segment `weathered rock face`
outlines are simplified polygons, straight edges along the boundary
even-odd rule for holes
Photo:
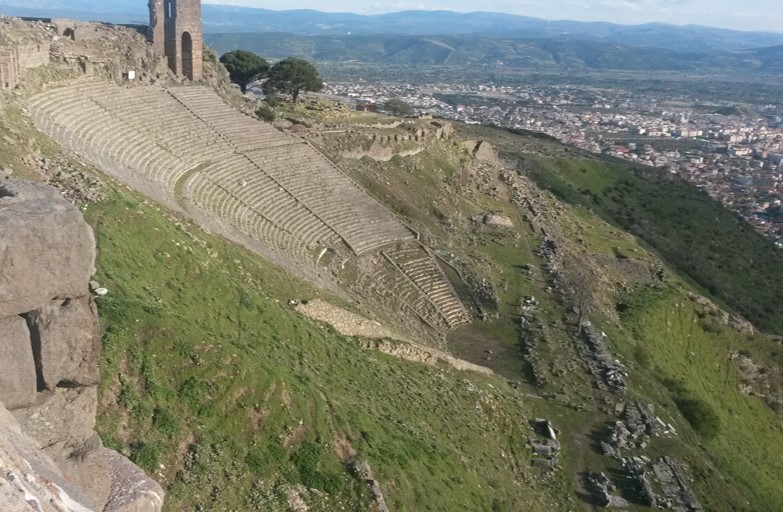
[[[37,355],[36,365],[40,381],[39,386],[52,390],[59,385],[96,386],[99,382],[98,362],[100,355],[100,342],[95,305],[89,296],[74,299],[56,300],[29,314],[26,318],[34,350]]]
[[[0,363],[4,367],[0,377],[0,399],[10,407],[15,408],[32,405],[36,398],[36,383],[35,368],[29,333],[26,323],[22,317],[11,317],[0,321]]]
[[[3,367],[0,373],[0,510],[159,512],[162,506],[163,490],[123,456],[104,447],[94,430],[99,376],[100,341],[96,307],[88,288],[89,278],[94,273],[95,246],[92,232],[78,211],[51,187],[0,177],[0,363]]]
[[[63,200],[54,189],[7,179],[0,181],[0,258],[3,267],[0,273],[0,318],[28,313],[48,304],[51,300],[88,296],[87,284],[92,273],[95,256],[95,242],[90,228],[84,221],[79,211]]]

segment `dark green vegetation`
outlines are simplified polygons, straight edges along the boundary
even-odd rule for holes
[[[268,78],[264,85],[264,89],[267,94],[273,94],[278,92],[291,95],[294,102],[296,102],[300,93],[309,91],[314,92],[320,91],[323,87],[323,83],[319,76],[318,71],[310,62],[298,58],[290,57],[274,64],[269,71]]]
[[[258,108],[255,112],[259,119],[263,120],[267,122],[271,122],[275,120],[276,116],[275,110],[268,105],[263,105]]]
[[[587,206],[607,219],[642,239],[681,272],[691,278],[709,293],[763,329],[780,334],[783,330],[783,253],[736,214],[729,211],[694,186],[668,173],[628,164],[577,158],[569,159],[523,158],[520,163],[539,183],[565,200]]]
[[[405,101],[398,98],[392,98],[385,103],[383,107],[386,111],[395,116],[400,117],[405,117],[411,115],[413,112],[413,107]]]
[[[252,52],[241,50],[236,50],[223,54],[220,58],[220,62],[224,65],[230,76],[232,81],[240,86],[242,92],[245,92],[248,84],[263,77],[269,71],[269,63],[263,58]]]
[[[611,159],[603,159],[550,141],[551,148],[548,155],[517,152],[511,137],[502,147],[529,176],[567,202],[588,207],[608,221],[637,236],[680,272],[694,281],[704,290],[761,328],[773,333],[783,334],[783,317],[779,314],[783,309],[783,253],[739,217],[709,198],[707,194],[682,179],[668,173]]]

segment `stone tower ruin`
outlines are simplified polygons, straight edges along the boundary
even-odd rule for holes
[[[150,16],[149,39],[157,51],[167,57],[170,69],[179,76],[183,76],[191,80],[200,80],[203,76],[202,50],[203,46],[201,0],[149,0]]]

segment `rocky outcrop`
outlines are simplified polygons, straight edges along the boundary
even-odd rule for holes
[[[0,359],[4,367],[0,375],[0,511],[27,510],[85,512],[89,511],[156,512],[162,508],[163,490],[128,460],[103,446],[99,436],[94,432],[99,376],[100,341],[96,307],[87,285],[94,270],[95,244],[92,232],[78,211],[52,187],[0,177]]]

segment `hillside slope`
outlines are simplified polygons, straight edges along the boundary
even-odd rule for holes
[[[507,69],[660,71],[697,72],[713,74],[754,72],[779,75],[783,70],[779,65],[779,54],[774,47],[739,51],[710,50],[699,47],[680,49],[673,49],[660,46],[643,46],[629,42],[619,42],[572,37],[531,37],[527,35],[505,36],[496,34],[408,36],[390,35],[329,35],[309,36],[290,33],[209,33],[204,38],[210,46],[221,54],[240,47],[271,58],[283,58],[291,55],[323,62],[346,62],[370,64],[422,66],[462,66],[472,68]]]
[[[647,510],[660,503],[698,510],[783,509],[783,437],[779,414],[783,406],[783,357],[778,343],[752,330],[732,311],[758,313],[774,329],[775,321],[750,294],[736,296],[730,287],[717,305],[695,283],[700,274],[675,256],[686,248],[714,259],[721,280],[734,287],[726,268],[739,253],[693,241],[666,216],[670,210],[687,213],[700,223],[725,214],[701,194],[546,140],[483,127],[453,126],[441,120],[409,120],[362,114],[315,100],[276,107],[293,132],[418,235],[418,240],[330,263],[354,279],[365,263],[369,271],[354,295],[337,286],[321,288],[220,235],[207,233],[177,210],[179,177],[167,181],[162,205],[111,179],[116,168],[97,169],[83,162],[116,163],[135,150],[122,178],[141,178],[143,170],[176,171],[152,158],[193,157],[181,147],[166,144],[154,153],[140,149],[161,127],[155,125],[127,140],[97,132],[88,120],[55,132],[68,150],[35,128],[30,110],[49,102],[51,118],[79,103],[55,101],[60,88],[40,96],[33,89],[2,97],[0,163],[18,174],[49,180],[85,209],[99,243],[98,276],[109,292],[99,303],[104,339],[99,430],[110,445],[159,478],[167,492],[166,510],[374,510],[382,501],[394,510],[567,510],[626,502],[631,510]],[[472,322],[444,329],[445,337],[434,339],[409,327],[405,303],[392,293],[385,302],[368,300],[376,293],[392,292],[388,274],[408,299],[415,290],[434,299],[454,294],[474,313]],[[760,276],[782,271],[742,225],[721,222],[721,233],[741,247],[755,247],[761,260],[742,269],[762,300],[777,300],[773,281]],[[140,87],[123,93],[151,100],[179,94]],[[674,228],[665,246],[642,225]],[[250,188],[216,174],[214,189]],[[447,283],[444,288],[420,279],[428,273]],[[326,315],[314,315],[312,305],[329,304]],[[107,148],[102,161],[89,143]],[[451,358],[424,346],[436,342]],[[272,129],[247,117],[245,126]],[[75,82],[69,87],[90,89],[95,83]],[[575,199],[607,197],[594,205]]]

